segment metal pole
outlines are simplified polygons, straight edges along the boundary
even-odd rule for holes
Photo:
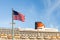
[[[12,9],[12,40],[14,40],[14,28],[13,23],[14,25],[13,18],[13,7]]]

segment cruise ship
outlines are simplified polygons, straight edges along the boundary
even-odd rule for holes
[[[28,28],[24,29],[26,28],[23,29],[19,28],[14,28],[14,38],[13,36],[14,40],[60,40],[60,31],[59,33],[58,29],[52,28],[45,28],[45,25],[41,22],[35,22],[35,29]],[[0,28],[0,40],[12,40],[12,29],[4,28]]]

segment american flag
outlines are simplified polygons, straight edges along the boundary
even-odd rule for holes
[[[25,16],[19,12],[18,12],[14,10],[13,11],[13,20],[18,20],[24,22],[25,20]]]

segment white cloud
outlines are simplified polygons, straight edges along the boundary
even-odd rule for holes
[[[57,9],[56,8],[60,5],[60,0],[59,1],[55,3],[52,7],[47,10],[47,12],[48,20],[50,18],[53,11]]]
[[[52,22],[52,19],[51,19],[52,18],[52,14],[60,6],[60,0],[54,0],[56,2],[52,3],[52,1],[51,0],[45,0],[44,3],[45,6],[44,7],[47,8],[45,10],[46,11],[45,15],[44,15],[45,17],[44,18],[49,22],[50,25],[50,27],[55,27],[58,28],[58,26],[54,26],[55,24],[54,23],[56,23],[56,20],[54,20],[55,22]],[[56,19],[53,17],[53,19]],[[47,2],[48,4],[45,3]],[[53,5],[52,5],[53,4]],[[54,24],[54,25],[53,24]]]

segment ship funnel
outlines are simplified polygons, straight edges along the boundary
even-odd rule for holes
[[[35,29],[40,29],[45,28],[45,25],[41,22],[35,22]]]

